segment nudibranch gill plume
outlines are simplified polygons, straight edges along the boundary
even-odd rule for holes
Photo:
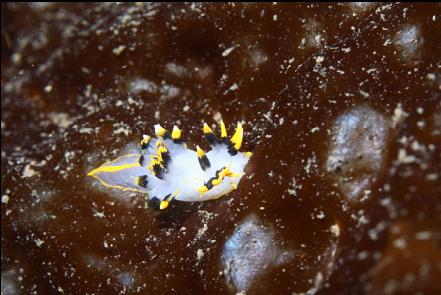
[[[172,200],[192,202],[216,199],[237,188],[241,178],[245,174],[244,169],[252,153],[248,152],[240,152],[243,139],[243,129],[242,124],[238,122],[234,135],[228,139],[225,125],[222,121],[219,123],[221,131],[220,138],[215,135],[210,127],[205,123],[203,127],[203,132],[212,149],[206,153],[197,145],[195,151],[187,147],[182,138],[182,131],[175,125],[171,133],[158,124],[154,126],[156,138],[144,134],[137,152],[125,155],[103,164],[87,174],[100,181],[104,186],[129,191],[141,192],[149,195],[150,204],[159,209],[166,209]]]

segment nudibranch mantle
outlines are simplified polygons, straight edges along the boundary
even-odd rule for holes
[[[251,152],[240,152],[243,138],[243,129],[242,124],[238,122],[234,135],[228,140],[225,124],[220,121],[221,137],[217,138],[209,126],[204,124],[203,131],[206,139],[213,149],[206,153],[197,145],[196,151],[187,148],[182,139],[182,131],[175,125],[171,133],[158,124],[155,128],[156,138],[144,135],[140,143],[139,152],[125,155],[103,164],[87,174],[100,181],[103,186],[125,190],[148,193],[150,200],[156,200],[160,209],[164,209],[168,207],[170,201],[175,200],[192,202],[216,199],[236,189],[244,173],[244,169],[251,155]]]

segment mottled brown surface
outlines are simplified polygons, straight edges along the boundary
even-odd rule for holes
[[[134,4],[60,4],[56,5],[2,4],[1,75],[1,195],[1,294],[177,294],[289,294],[293,293],[326,294],[439,294],[441,271],[441,161],[441,6],[437,4],[230,4]],[[143,133],[152,133],[155,122],[169,128],[176,124],[182,128],[189,145],[208,146],[202,140],[202,122],[214,123],[220,113],[230,129],[239,119],[245,123],[245,149],[254,151],[238,190],[218,200],[204,203],[176,203],[160,214],[145,206],[145,196],[105,189],[85,173],[137,144]]]

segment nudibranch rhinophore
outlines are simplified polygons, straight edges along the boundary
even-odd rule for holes
[[[221,120],[220,124],[221,134],[220,139],[215,135],[210,127],[205,123],[203,127],[203,132],[212,149],[206,153],[197,145],[195,151],[187,148],[182,138],[182,131],[175,125],[171,133],[158,124],[154,126],[156,138],[144,135],[140,143],[139,152],[125,155],[105,163],[87,174],[102,182],[103,186],[124,190],[148,193],[150,202],[155,207],[166,209],[172,200],[186,201],[190,202],[216,199],[237,188],[241,178],[245,174],[244,169],[252,153],[239,151],[241,147],[243,138],[243,128],[241,123],[237,123],[237,127],[233,136],[228,139],[225,125]]]

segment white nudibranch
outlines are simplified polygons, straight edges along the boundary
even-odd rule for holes
[[[244,169],[252,153],[239,151],[241,147],[243,138],[243,126],[238,122],[234,135],[228,140],[225,124],[220,121],[221,137],[218,139],[209,126],[204,123],[203,132],[212,149],[206,153],[197,145],[196,151],[187,148],[182,138],[182,131],[175,125],[171,133],[159,125],[154,125],[156,138],[144,135],[140,143],[139,152],[125,155],[105,163],[87,174],[102,182],[103,186],[124,190],[148,193],[151,206],[161,209],[166,209],[172,200],[192,202],[216,199],[237,188],[241,178],[245,174]]]

